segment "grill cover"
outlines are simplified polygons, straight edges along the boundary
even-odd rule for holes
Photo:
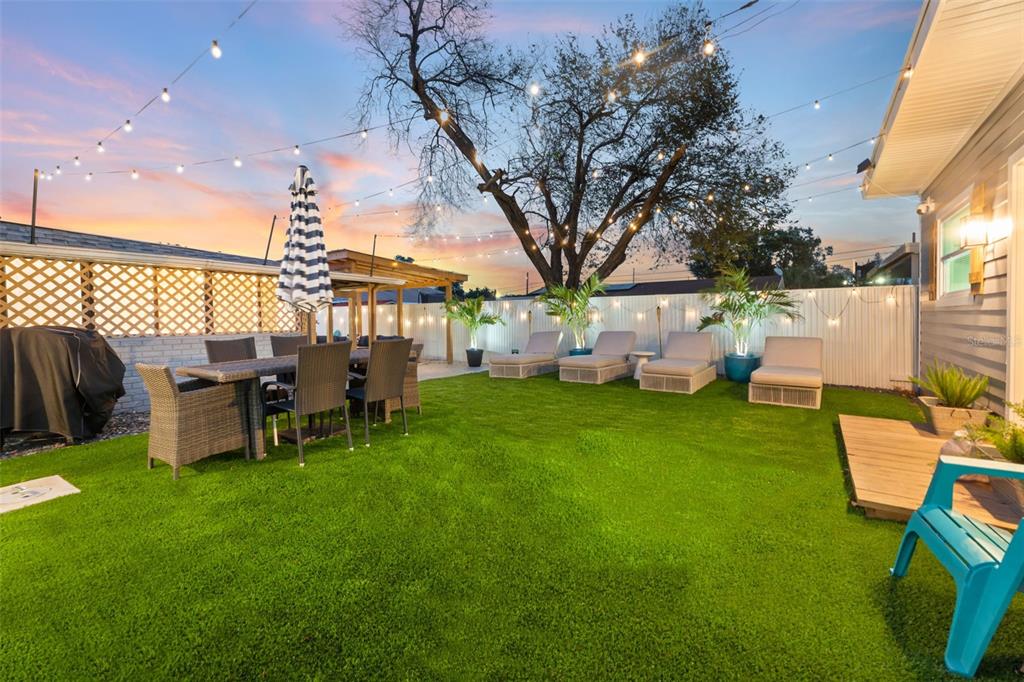
[[[125,371],[124,364],[98,332],[68,327],[53,327],[0,328],[0,431],[48,432],[75,439],[91,437],[99,433],[109,420],[117,400],[125,394],[122,382]]]

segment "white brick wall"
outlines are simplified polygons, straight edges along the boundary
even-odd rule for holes
[[[127,394],[118,401],[116,411],[136,411],[149,409],[148,395],[142,382],[134,367],[136,363],[167,365],[174,371],[178,366],[205,364],[207,360],[204,342],[208,337],[220,340],[253,336],[256,341],[257,355],[261,357],[272,355],[270,343],[270,334],[242,334],[239,335],[142,337],[106,338],[109,344],[125,365],[126,371],[123,384]]]

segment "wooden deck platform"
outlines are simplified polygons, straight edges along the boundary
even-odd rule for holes
[[[899,420],[840,415],[840,426],[846,450],[854,492],[853,502],[864,509],[867,517],[906,521],[913,511],[919,507],[927,490],[944,438],[937,437],[922,426]],[[1015,530],[1024,513],[1017,505],[1009,502],[995,493],[988,482],[979,480],[961,480],[955,485],[954,508],[960,512],[996,526]]]

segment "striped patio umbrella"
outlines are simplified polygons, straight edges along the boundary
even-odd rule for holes
[[[313,312],[331,303],[333,298],[322,225],[316,201],[316,187],[308,168],[302,164],[296,170],[294,181],[290,187],[292,197],[289,223],[281,266],[277,292],[277,297],[306,312]]]

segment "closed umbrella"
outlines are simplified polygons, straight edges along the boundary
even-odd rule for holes
[[[306,312],[312,313],[332,302],[333,298],[323,229],[316,201],[316,187],[308,168],[303,165],[296,169],[295,177],[291,187],[291,210],[277,292],[278,298]]]

